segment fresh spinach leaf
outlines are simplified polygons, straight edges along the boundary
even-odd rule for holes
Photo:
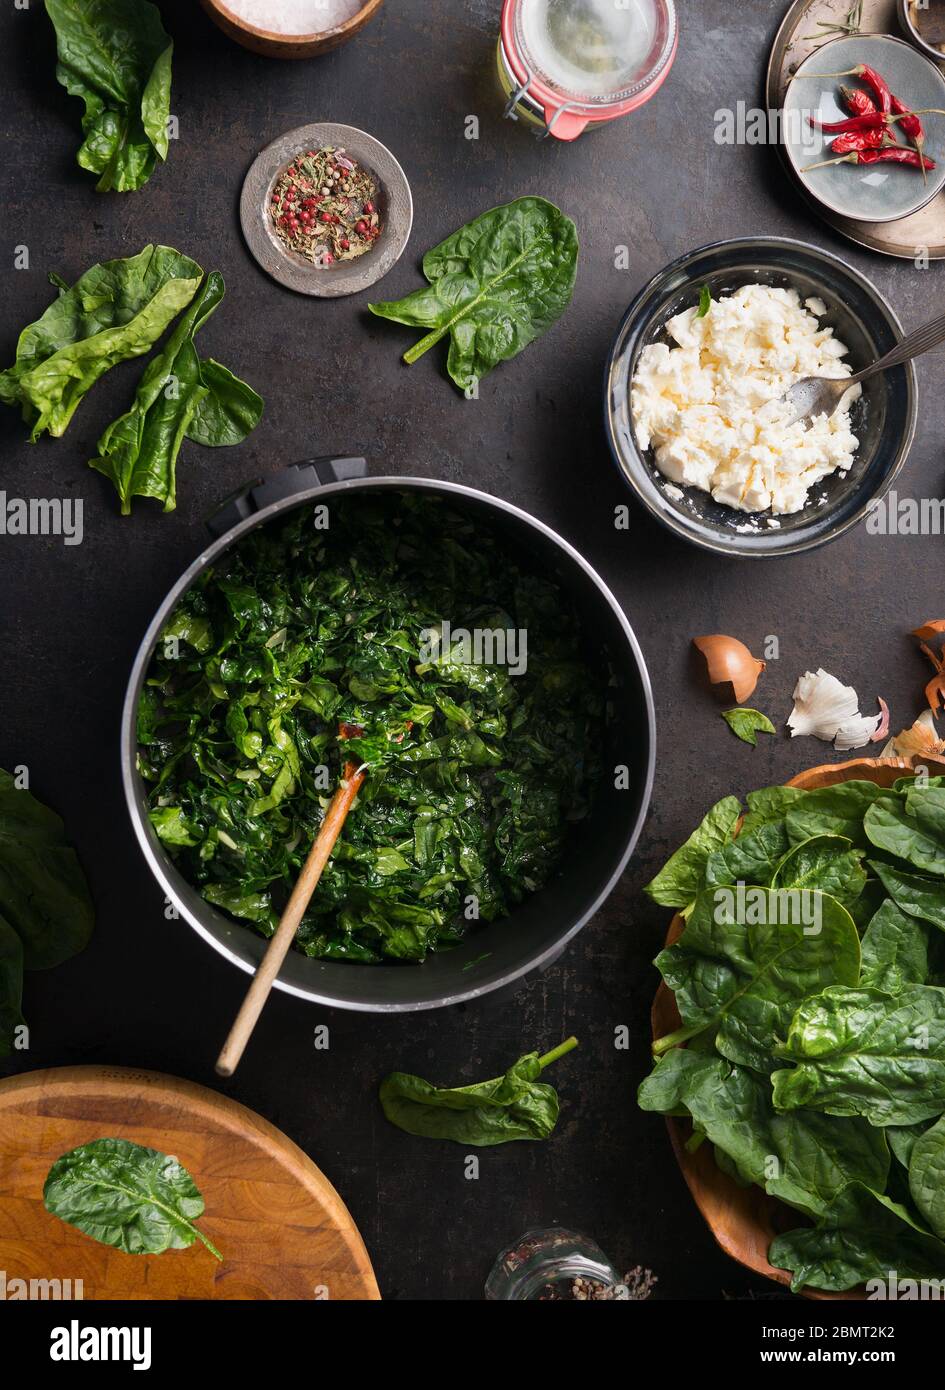
[[[945,1241],[945,1116],[917,1137],[912,1147],[909,1162],[909,1185],[912,1198],[919,1212],[936,1236]]]
[[[20,407],[34,442],[44,432],[61,437],[85,394],[106,371],[119,362],[147,353],[180,310],[191,302],[203,272],[195,262],[170,247],[148,245],[135,256],[94,265],[67,291],[58,295],[41,317],[19,334],[15,364],[0,376],[0,401]]]
[[[659,874],[644,889],[653,900],[665,906],[686,907],[694,900],[704,884],[705,869],[710,853],[730,841],[741,812],[740,802],[733,796],[728,796],[716,803],[684,844],[675,852]]]
[[[910,813],[900,801],[882,801],[871,806],[864,818],[864,829],[871,843],[880,849],[928,873],[945,875],[945,838],[940,838],[936,830]]]
[[[805,1107],[843,1116],[862,1115],[875,1125],[907,1125],[936,1117],[945,1111],[945,989],[911,984],[892,996],[875,989],[852,989],[833,985],[798,1006],[779,1055],[798,1064],[791,1070],[776,1071],[772,1078],[775,1106],[783,1110]]]
[[[809,1285],[825,1291],[843,1292],[870,1280],[887,1281],[892,1270],[900,1279],[941,1279],[945,1270],[945,1244],[921,1228],[903,1206],[859,1183],[852,1183],[836,1197],[814,1229],[796,1230],[776,1238],[769,1249],[769,1260],[774,1267],[792,1271],[792,1289],[796,1292]]]
[[[430,284],[398,301],[369,304],[373,314],[431,331],[403,356],[411,364],[448,333],[450,337],[447,372],[460,389],[467,392],[500,362],[511,359],[542,334],[560,317],[572,298],[579,244],[574,223],[550,202],[538,197],[524,197],[481,214],[424,255],[423,272]]]
[[[387,1120],[414,1136],[445,1139],[471,1146],[491,1146],[515,1140],[542,1140],[552,1133],[559,1115],[559,1102],[554,1088],[538,1080],[545,1068],[578,1045],[572,1036],[548,1054],[529,1053],[519,1059],[503,1076],[461,1088],[437,1088],[417,1076],[396,1072],[387,1077],[380,1086],[380,1099]]]
[[[887,1181],[890,1160],[884,1134],[861,1119],[843,1120],[807,1111],[779,1114],[773,1109],[769,1079],[710,1054],[693,1053],[690,1049],[673,1049],[661,1059],[639,1089],[640,1108],[674,1114],[687,1113],[698,1127],[728,1158],[741,1184],[753,1183],[813,1218],[822,1214],[836,1195],[855,1180],[882,1189]]]
[[[806,904],[798,894],[746,888],[746,909],[740,913],[737,895],[716,889],[700,894],[680,940],[657,957],[656,963],[668,987],[674,991],[683,1027],[653,1044],[655,1056],[709,1029],[715,1030],[715,1047],[728,1060],[765,1072],[777,1065],[772,1054],[776,1038],[784,1036],[796,1008],[803,999],[839,979],[854,985],[859,977],[860,953],[858,933],[848,912],[830,896],[808,893]]]
[[[850,840],[856,847],[868,848],[869,839],[864,829],[864,816],[875,804],[895,806],[898,799],[891,793],[871,782],[851,780],[831,786],[804,792],[802,799],[788,809],[786,816],[788,832],[792,840],[797,843],[821,834],[840,835]]]
[[[759,711],[746,707],[740,707],[722,712],[722,717],[736,736],[741,740],[753,746],[757,746],[757,732],[775,734],[776,730],[768,717]]]
[[[908,1171],[913,1149],[917,1140],[929,1127],[928,1121],[906,1126],[886,1126],[883,1130],[891,1152],[902,1166]]]
[[[821,834],[795,844],[785,855],[778,865],[771,881],[772,888],[815,890],[828,894],[850,910],[864,889],[868,877],[862,866],[860,852],[853,849],[850,840],[839,835]]]
[[[765,886],[769,885],[779,864],[790,847],[783,821],[772,821],[762,825],[757,829],[746,833],[744,828],[733,841],[710,853],[705,865],[704,882],[706,887],[718,887],[742,883]]]
[[[110,424],[98,442],[98,455],[89,465],[113,481],[121,501],[122,514],[129,514],[133,496],[147,496],[161,501],[166,512],[176,506],[176,459],[184,438],[199,433],[201,443],[238,443],[257,423],[262,411],[262,399],[249,387],[215,363],[201,363],[194,346],[194,334],[221,302],[225,287],[220,272],[211,272],[159,353],[149,362],[141,377],[132,409]]]
[[[945,931],[945,886],[939,880],[907,873],[891,864],[876,860],[870,861],[870,865],[882,883],[885,889],[901,911],[912,917],[921,919]]]
[[[158,8],[146,0],[46,0],[46,10],[56,30],[58,59],[57,78],[67,91],[84,102],[82,125],[84,139],[76,158],[81,167],[99,175],[97,191],[139,189],[152,174],[157,158],[167,159],[173,43],[163,28]]]
[[[120,1138],[101,1138],[63,1154],[51,1167],[43,1189],[45,1210],[96,1240],[130,1254],[157,1254],[191,1246],[197,1237],[219,1261],[224,1257],[194,1222],[204,1213],[204,1201],[190,1174],[174,1157]]]
[[[25,1023],[22,1013],[23,961],[23,950],[20,938],[4,917],[0,914],[0,1058],[12,1054],[16,1030]]]
[[[741,829],[742,834],[750,833],[764,824],[772,822],[783,822],[789,809],[808,794],[798,788],[777,785],[749,793],[747,797],[748,810],[745,815]]]
[[[861,945],[862,960],[861,985],[894,994],[898,993],[908,984],[927,984],[929,971],[927,928],[918,920],[903,913],[893,901],[886,900],[874,915],[863,935]]]
[[[91,936],[94,914],[86,880],[74,850],[68,845],[61,820],[33,797],[29,790],[17,788],[14,776],[0,768],[0,912],[22,942],[24,966],[26,970],[53,968],[83,949]]]

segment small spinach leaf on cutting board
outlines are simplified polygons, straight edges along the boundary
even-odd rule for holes
[[[829,894],[849,910],[859,897],[866,885],[867,875],[862,866],[860,852],[853,849],[851,840],[838,835],[824,834],[814,836],[793,846],[778,865],[771,882],[772,888],[815,890]]]
[[[545,1068],[578,1045],[573,1036],[541,1058],[536,1051],[520,1058],[503,1076],[462,1088],[438,1088],[417,1076],[396,1072],[387,1077],[380,1086],[380,1099],[386,1118],[396,1126],[416,1136],[450,1140],[471,1146],[492,1146],[514,1140],[539,1140],[547,1138],[555,1127],[560,1110],[555,1088],[538,1080]]]
[[[799,1002],[837,980],[855,985],[860,971],[860,940],[850,914],[830,896],[814,892],[805,894],[746,888],[744,910],[734,889],[723,898],[724,890],[708,890],[700,895],[679,942],[659,954],[656,963],[668,987],[674,992],[683,1027],[653,1043],[655,1055],[710,1029],[715,1032],[715,1048],[728,1060],[766,1072],[777,1065],[772,1056],[776,1038],[784,1036]]]
[[[772,1077],[775,1106],[783,1110],[805,1107],[843,1116],[862,1115],[875,1125],[907,1125],[936,1117],[945,1111],[945,989],[911,984],[893,996],[875,989],[832,986],[799,1005],[779,1055],[797,1064],[793,1070],[778,1070]]]
[[[19,405],[34,442],[44,432],[61,437],[89,388],[114,364],[147,353],[180,310],[191,302],[203,272],[197,263],[170,247],[148,245],[137,255],[98,264],[88,269],[70,289],[60,293],[39,319],[25,328],[19,336],[15,364],[0,375],[0,400],[9,405]]]
[[[728,1159],[739,1183],[761,1185],[770,1194],[813,1217],[821,1215],[836,1195],[853,1180],[883,1189],[888,1178],[889,1154],[883,1133],[862,1120],[840,1120],[813,1112],[777,1113],[772,1105],[770,1080],[744,1067],[734,1066],[713,1054],[675,1048],[666,1054],[641,1085],[638,1098],[641,1108],[666,1113],[687,1113],[695,1125]]]
[[[644,889],[655,902],[665,906],[687,907],[696,897],[703,886],[706,864],[711,853],[730,841],[741,812],[741,805],[736,797],[728,796],[716,803],[685,842],[671,857],[664,867]]]
[[[449,333],[448,373],[456,385],[465,392],[500,362],[509,360],[540,336],[560,317],[572,297],[579,245],[574,222],[544,198],[524,197],[483,213],[425,254],[422,270],[430,284],[398,301],[373,303],[368,306],[375,315],[431,331],[403,356],[411,364]]]
[[[44,1203],[47,1211],[96,1240],[130,1254],[154,1254],[190,1247],[197,1237],[218,1260],[224,1258],[205,1234],[193,1223],[204,1213],[204,1201],[192,1177],[176,1158],[120,1138],[101,1138],[63,1154],[51,1167],[44,1186]]]
[[[84,101],[82,128],[85,137],[76,157],[81,167],[99,175],[97,191],[125,191],[139,189],[152,174],[157,158],[167,159],[173,43],[163,27],[159,10],[147,0],[46,0],[46,9],[56,31],[58,60],[56,76],[68,92]]]
[[[768,717],[759,711],[746,707],[738,707],[720,713],[736,737],[752,746],[757,746],[757,732],[775,734],[776,730]]]
[[[945,1241],[945,1116],[916,1138],[912,1145],[909,1161],[909,1185],[911,1194],[918,1210],[936,1236]]]
[[[132,408],[108,426],[98,443],[98,455],[89,465],[111,479],[120,497],[122,514],[129,514],[133,496],[148,496],[162,501],[165,512],[176,506],[176,461],[182,442],[198,433],[202,444],[237,444],[257,423],[262,411],[262,401],[255,391],[218,364],[201,362],[194,346],[194,334],[221,302],[225,289],[223,277],[216,271],[210,273],[159,353],[148,364],[141,377]]]
[[[772,1266],[792,1271],[792,1290],[797,1292],[807,1285],[834,1292],[849,1290],[872,1278],[886,1282],[892,1270],[900,1279],[941,1279],[945,1270],[945,1243],[921,1228],[902,1205],[859,1183],[852,1183],[835,1198],[815,1228],[792,1231],[777,1237],[768,1251]]]

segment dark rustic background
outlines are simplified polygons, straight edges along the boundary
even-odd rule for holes
[[[1,356],[12,361],[18,331],[49,303],[48,270],[73,280],[93,262],[135,252],[149,240],[170,243],[226,275],[227,297],[199,342],[265,395],[265,418],[244,447],[210,452],[185,445],[179,467],[179,509],[166,517],[144,501],[122,519],[111,486],[85,466],[102,427],[125,408],[141,364],[120,366],[86,399],[64,439],[29,446],[14,412],[3,411],[1,484],[11,496],[83,496],[87,539],[79,548],[45,537],[0,538],[0,765],[29,764],[34,792],[63,814],[91,878],[99,919],[94,942],[78,960],[26,982],[32,1051],[7,1070],[92,1061],[155,1068],[215,1086],[212,1063],[247,983],[180,921],[170,922],[130,830],[120,787],[117,736],[126,678],[139,640],[161,596],[202,545],[204,516],[243,480],[314,452],[364,453],[373,469],[463,481],[525,506],[584,552],[620,596],[649,661],[659,710],[659,757],[652,813],[623,884],[558,965],[510,1003],[396,1018],[321,1012],[280,994],[273,997],[229,1093],[261,1112],[308,1151],[340,1189],[364,1235],[386,1298],[477,1299],[495,1252],[531,1225],[562,1222],[593,1235],[621,1267],[642,1263],[659,1274],[658,1297],[707,1299],[765,1291],[715,1249],[672,1162],[662,1121],[636,1111],[633,1092],[647,1065],[647,1017],[666,914],[642,898],[640,888],[716,797],[770,783],[837,754],[815,743],[763,738],[756,751],[733,740],[693,675],[688,638],[707,631],[734,632],[758,650],[767,633],[780,636],[781,659],[769,668],[758,702],[783,724],[797,674],[820,663],[855,685],[868,711],[877,692],[889,699],[897,728],[918,714],[926,670],[906,630],[941,613],[941,538],[873,538],[862,528],[812,555],[763,563],[713,558],[672,539],[634,508],[630,533],[614,532],[613,507],[628,497],[610,462],[601,426],[601,373],[612,335],[632,295],[671,258],[713,238],[764,232],[798,236],[834,250],[868,274],[912,327],[939,303],[943,271],[877,257],[839,239],[794,198],[772,149],[716,147],[713,113],[742,99],[755,105],[782,1],[683,3],[680,55],[666,85],[642,111],[570,146],[532,140],[523,128],[504,121],[493,67],[499,0],[391,0],[358,40],[325,58],[294,64],[255,57],[227,40],[194,3],[161,4],[175,43],[173,105],[181,127],[167,164],[140,193],[100,195],[74,162],[81,108],[55,83],[53,31],[38,0],[25,12],[4,4],[0,43],[3,155],[0,177]],[[416,287],[420,254],[480,210],[523,194],[545,194],[576,219],[583,245],[573,306],[548,336],[485,380],[479,402],[466,402],[446,380],[439,350],[406,369],[399,356],[416,335],[368,316],[364,297],[311,301],[277,287],[249,259],[236,219],[240,182],[257,149],[288,128],[321,118],[368,129],[395,151],[411,182],[417,211],[409,250],[382,286],[387,299]],[[483,1151],[480,1181],[464,1180],[462,1148],[413,1140],[386,1125],[375,1099],[378,1080],[395,1067],[456,1083],[494,1074],[523,1050],[551,1047],[573,1030],[582,1046],[556,1073],[564,1110],[553,1142]],[[921,425],[900,491],[935,496],[942,486],[941,356],[920,361]],[[312,1049],[313,1025],[330,1023],[331,1050]],[[30,247],[30,271],[11,270],[15,245]],[[631,1028],[632,1050],[613,1049],[615,1026]],[[479,141],[463,138],[466,115],[480,117]],[[630,270],[613,268],[618,245],[630,247]]]

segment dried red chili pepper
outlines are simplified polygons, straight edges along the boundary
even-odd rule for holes
[[[865,64],[860,64],[852,69],[843,72],[833,73],[814,73],[801,75],[820,78],[839,78],[847,76],[858,76],[870,87],[876,103],[882,113],[888,113],[891,109],[892,95],[889,87],[885,80],[876,70]]]
[[[861,116],[875,113],[878,109],[869,94],[861,89],[857,89],[841,86],[841,95],[845,105],[853,116]]]
[[[925,145],[925,135],[923,126],[919,117],[913,112],[896,96],[892,94],[891,101],[891,109],[894,114],[901,115],[903,118],[899,123],[904,134],[911,140],[916,151],[921,155]],[[923,176],[925,173],[925,166],[923,165]]]
[[[830,144],[830,150],[837,155],[863,150],[882,148],[886,137],[884,130],[872,130],[861,132],[851,132],[837,136]]]
[[[886,114],[875,111],[833,122],[820,122],[812,117],[808,117],[809,124],[814,128],[826,133],[860,133],[870,131],[885,131],[888,125]]]
[[[904,146],[893,145],[879,149],[865,149],[849,153],[833,159],[818,162],[803,169],[802,172],[843,162],[861,165],[870,165],[878,163],[898,163],[912,168],[930,170],[936,167],[935,162]]]

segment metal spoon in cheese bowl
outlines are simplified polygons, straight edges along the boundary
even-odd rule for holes
[[[791,409],[791,415],[785,423],[809,420],[821,415],[832,415],[850,388],[889,368],[899,365],[929,350],[945,340],[945,314],[937,318],[903,338],[897,346],[866,368],[851,376],[840,378],[806,377],[795,383],[780,399]]]

